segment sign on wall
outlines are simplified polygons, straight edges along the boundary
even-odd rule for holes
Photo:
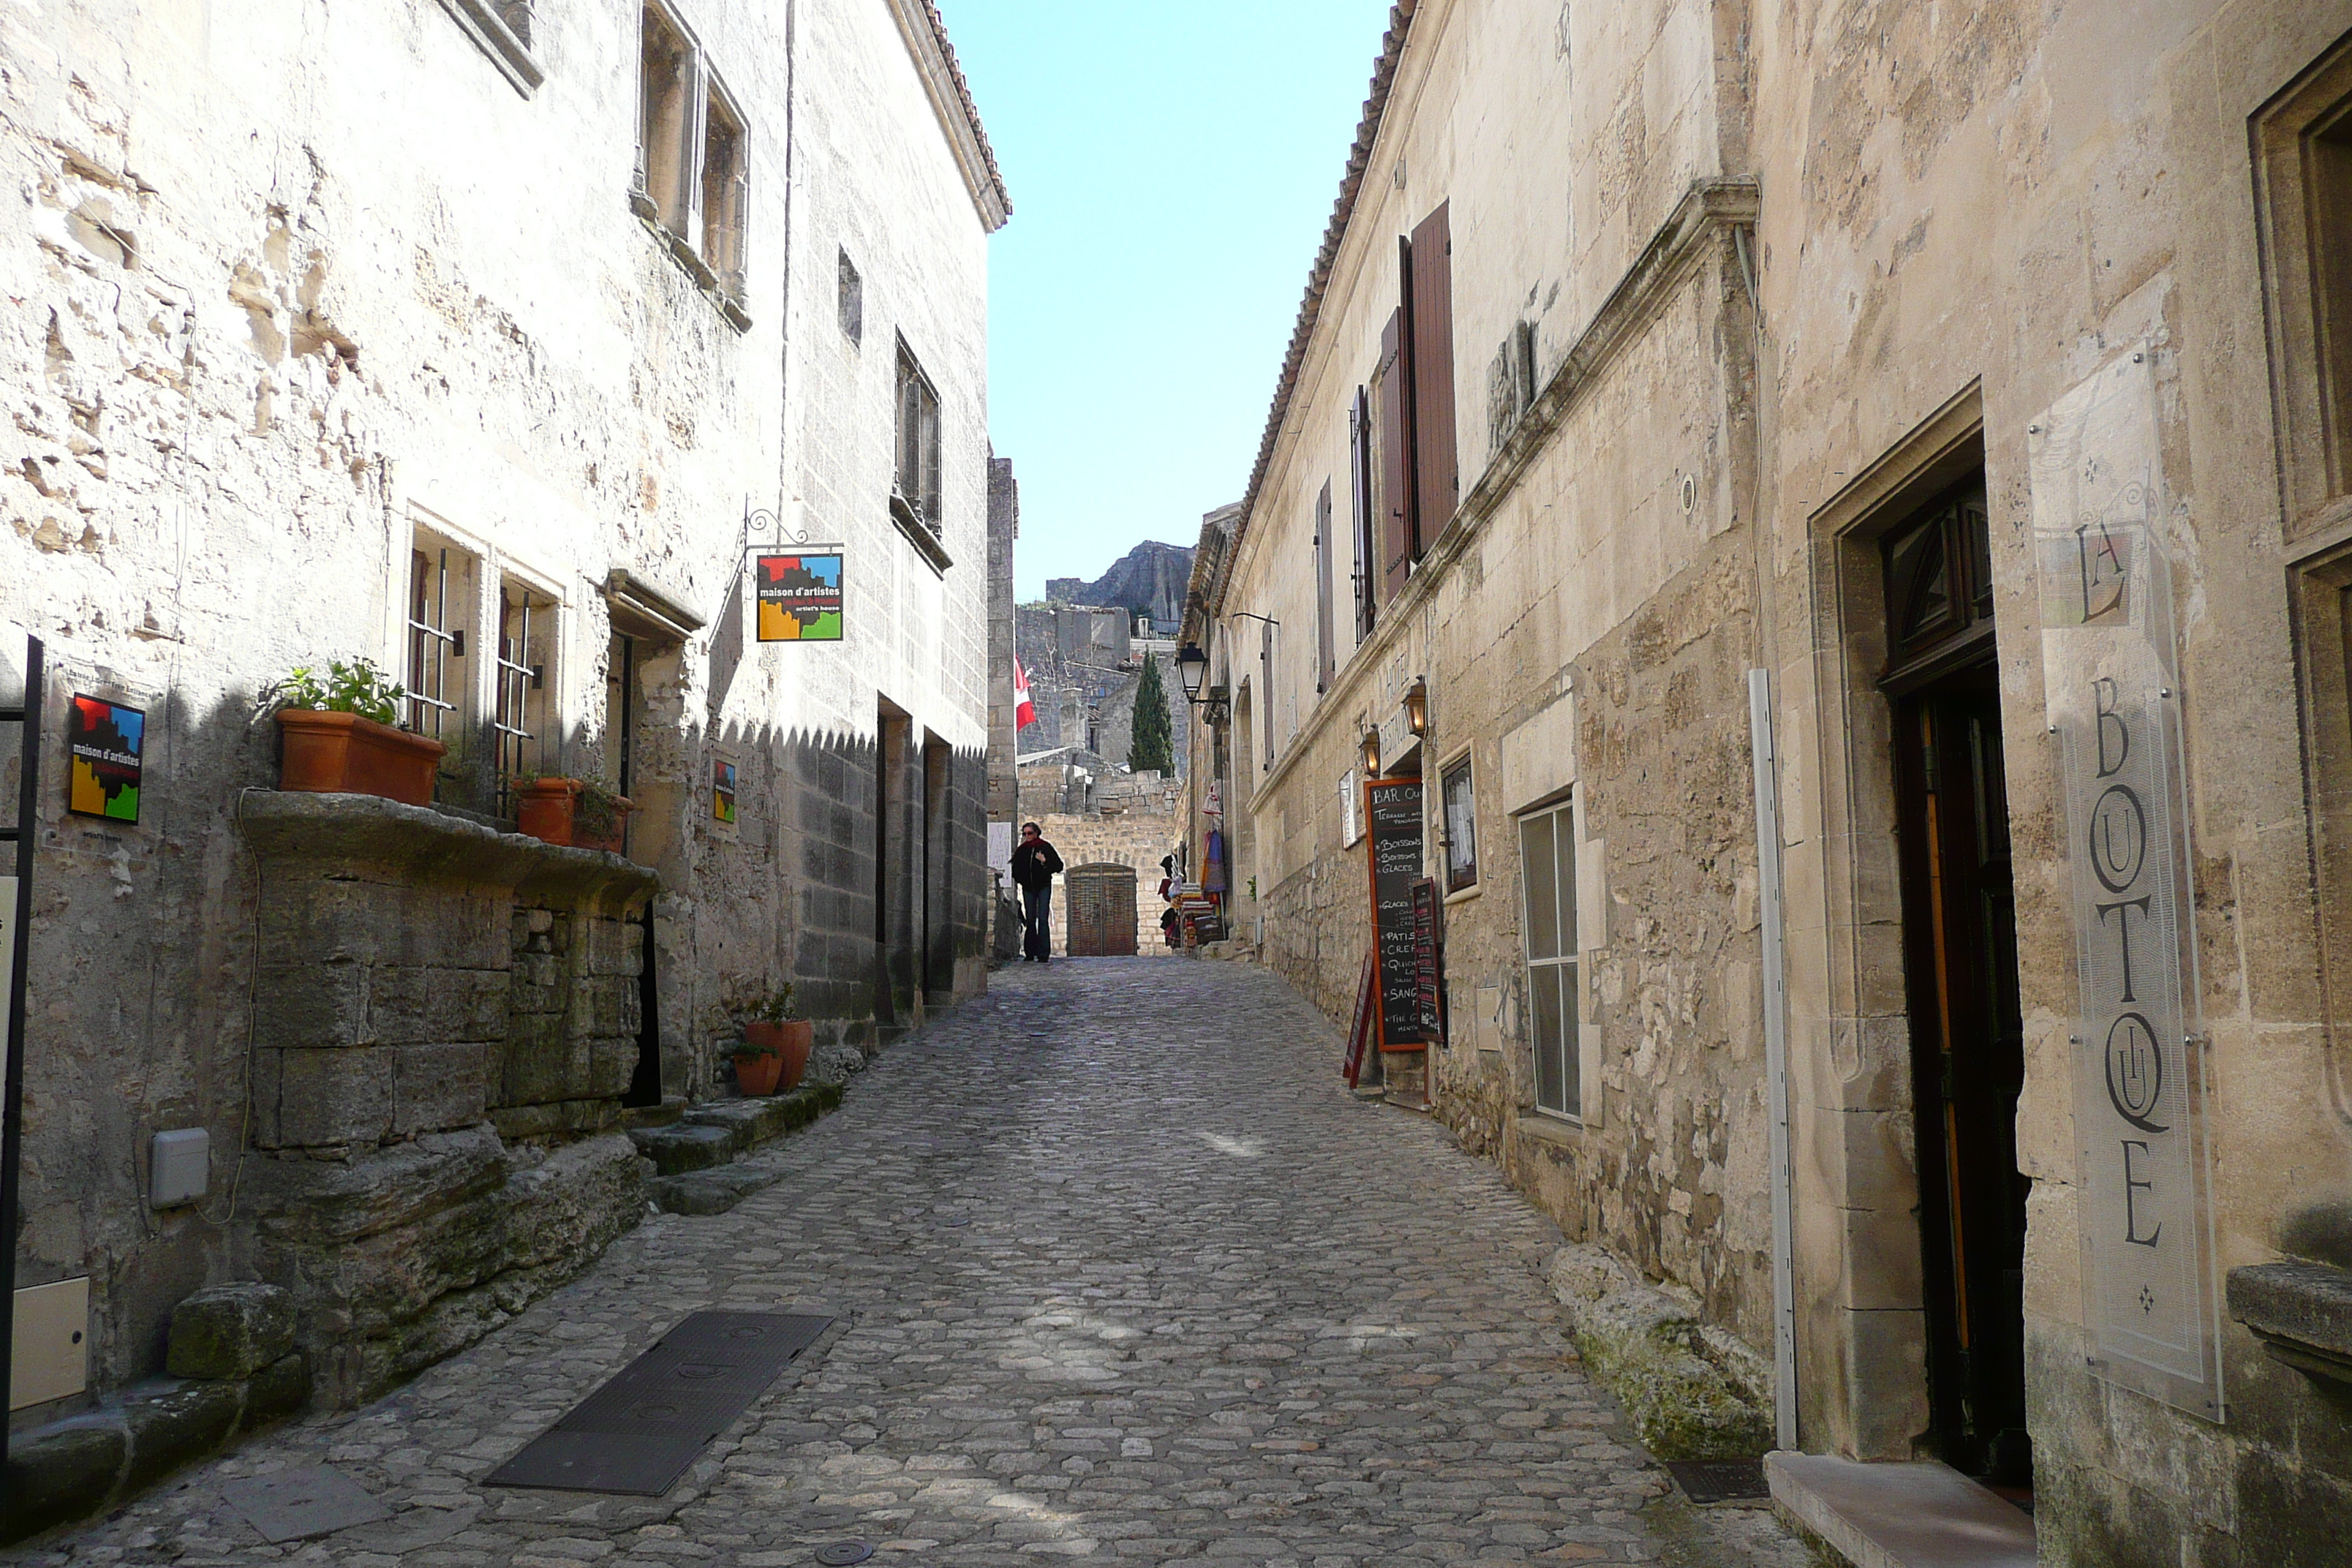
[[[1380,1041],[1383,1048],[1409,1048],[1427,1044],[1435,1034],[1423,1012],[1420,928],[1415,912],[1413,886],[1424,878],[1423,783],[1419,778],[1372,780],[1365,785],[1369,872]]]
[[[71,700],[68,713],[68,808],[72,813],[133,824],[139,821],[144,711],[77,693]]]
[[[2170,585],[2163,542],[2164,501],[2153,369],[2145,348],[2128,353],[2065,395],[2028,429],[2048,723],[2061,742],[2067,860],[2076,942],[2079,1014],[2072,1034],[2080,1163],[2079,1220],[2087,1323],[2096,1374],[2216,1421],[2223,1416],[2202,1114],[2205,1051],[2199,1019],[2192,874]]]
[[[754,579],[757,607],[757,641],[843,641],[843,556],[839,553],[802,553],[787,554],[762,553],[756,556]]]
[[[729,761],[714,760],[713,810],[714,820],[723,824],[734,824],[737,819],[736,794],[737,790],[737,763]]]

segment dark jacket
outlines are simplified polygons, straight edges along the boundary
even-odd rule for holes
[[[1051,845],[1041,837],[1034,843],[1024,841],[1013,850],[1011,860],[1011,873],[1015,883],[1024,889],[1034,889],[1050,884],[1053,877],[1064,869],[1064,862]]]

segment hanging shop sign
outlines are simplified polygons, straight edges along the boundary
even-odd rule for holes
[[[1369,877],[1381,1047],[1391,1050],[1426,1045],[1434,1035],[1422,1004],[1421,936],[1414,906],[1413,885],[1423,879],[1423,788],[1419,778],[1370,780],[1365,786]]]
[[[2128,353],[2063,397],[2028,429],[2048,725],[2060,742],[2080,1010],[2072,1032],[2081,1175],[2079,1224],[2092,1365],[2098,1375],[2216,1421],[2223,1415],[2202,1109],[2206,1053],[2199,1017],[2194,899],[2171,591],[2162,534],[2165,518],[2156,390],[2149,350]]]
[[[144,712],[99,698],[75,694],[68,713],[68,809],[76,814],[136,825],[140,815]]]
[[[1441,901],[1434,879],[1424,878],[1413,882],[1411,892],[1414,938],[1414,967],[1420,1020],[1427,1037],[1434,1042],[1444,1038],[1442,1005],[1441,952]]]
[[[714,762],[713,797],[713,816],[716,821],[724,824],[734,824],[737,819],[736,794],[737,790],[737,763],[728,761],[719,760]]]
[[[787,641],[842,641],[844,633],[843,557],[841,553],[761,553],[755,557],[755,592],[757,606],[757,640],[762,643]]]

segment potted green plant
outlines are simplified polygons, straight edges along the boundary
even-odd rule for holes
[[[772,993],[754,1003],[747,1011],[742,1024],[743,1040],[734,1052],[739,1084],[746,1095],[757,1096],[796,1088],[805,1071],[813,1047],[814,1021],[797,1016],[794,985],[785,981]]]
[[[520,782],[516,791],[519,831],[551,844],[620,853],[624,847],[626,817],[635,807],[634,802],[593,782],[552,775],[541,775]]]
[[[273,712],[281,738],[281,790],[371,795],[414,805],[431,805],[438,763],[447,748],[440,742],[398,729],[399,708],[408,694],[371,660],[331,661],[323,677],[311,667],[296,668],[262,692],[263,711]]]

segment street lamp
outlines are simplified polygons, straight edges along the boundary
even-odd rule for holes
[[[1198,705],[1210,658],[1196,643],[1187,641],[1174,658],[1181,684],[1188,704]]]
[[[1425,679],[1417,677],[1403,696],[1403,706],[1408,729],[1414,737],[1425,737],[1429,731],[1428,694]]]
[[[1381,733],[1377,728],[1368,726],[1362,732],[1360,743],[1365,777],[1369,779],[1381,777]]]

